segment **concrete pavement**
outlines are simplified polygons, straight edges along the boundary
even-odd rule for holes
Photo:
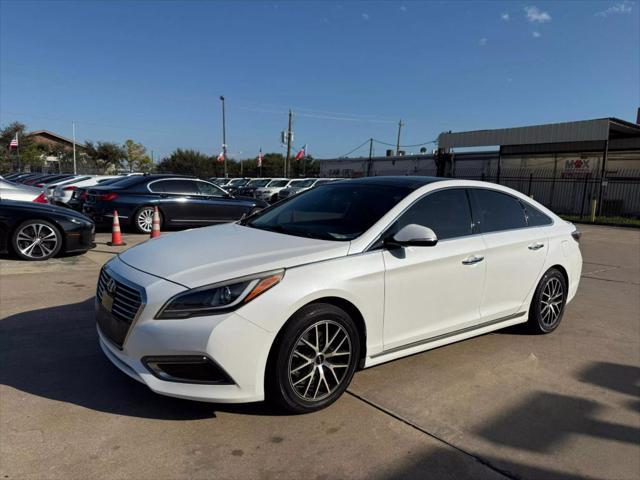
[[[284,416],[264,404],[229,406],[190,402],[158,396],[116,370],[98,350],[92,314],[95,284],[100,266],[117,251],[105,245],[108,234],[98,234],[99,247],[85,255],[35,263],[0,258],[0,477],[5,478],[324,478],[639,478],[640,467],[640,231],[584,226],[582,246],[585,261],[582,283],[575,301],[569,305],[561,327],[551,336],[529,336],[515,330],[498,332],[358,372],[347,394],[332,407],[312,415]],[[146,238],[135,235],[124,235],[129,246]]]

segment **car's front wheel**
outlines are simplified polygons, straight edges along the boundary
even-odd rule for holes
[[[62,246],[62,237],[58,228],[50,222],[43,220],[30,220],[21,224],[15,231],[12,238],[12,245],[15,252],[22,260],[34,260],[39,261],[46,260],[56,255],[60,250]]]
[[[306,413],[325,408],[341,396],[348,386],[355,372],[359,358],[360,346],[359,336],[355,323],[345,311],[331,304],[317,303],[302,308],[286,326],[275,347],[270,364],[271,374],[268,395],[288,411],[296,413]]]
[[[529,312],[528,327],[532,332],[542,334],[549,333],[555,330],[559,325],[563,315],[567,297],[567,283],[563,274],[557,268],[552,268],[544,274],[537,287],[533,297]]]

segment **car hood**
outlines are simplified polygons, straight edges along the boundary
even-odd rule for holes
[[[335,258],[348,255],[349,242],[340,242],[311,239],[261,230],[233,223],[221,225],[201,228],[174,233],[150,240],[132,248],[119,255],[122,261],[134,268],[188,287],[193,288],[252,274]]]

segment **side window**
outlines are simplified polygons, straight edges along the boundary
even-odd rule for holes
[[[198,191],[200,195],[220,197],[224,196],[223,195],[223,191],[219,188],[212,184],[205,182],[201,181],[197,181],[196,184]]]
[[[523,202],[526,213],[527,214],[528,226],[533,227],[543,226],[550,225],[553,223],[552,219],[538,209],[527,203]]]
[[[392,228],[392,232],[396,232],[403,227],[409,224],[418,224],[432,229],[440,240],[465,236],[472,234],[472,218],[468,199],[466,193],[463,189],[447,189],[429,194],[416,202],[398,219]]]
[[[519,200],[507,194],[487,189],[473,189],[472,191],[475,197],[478,210],[477,215],[477,219],[481,233],[487,233],[512,229],[523,228],[527,226],[524,208]]]
[[[194,181],[190,180],[167,180],[159,183],[163,183],[164,191],[165,193],[180,194],[197,194],[197,190]]]
[[[149,185],[149,189],[151,192],[158,193],[164,193],[165,191],[165,185],[168,181],[155,181],[157,182],[153,182]]]

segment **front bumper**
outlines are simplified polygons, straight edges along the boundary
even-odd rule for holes
[[[199,401],[230,403],[260,401],[264,399],[264,375],[268,353],[274,338],[273,334],[254,324],[234,312],[223,314],[179,320],[154,320],[154,316],[168,298],[186,289],[181,286],[134,269],[116,258],[106,266],[108,272],[116,278],[124,278],[144,290],[144,304],[130,327],[121,349],[98,327],[100,345],[105,354],[114,365],[131,377],[145,384],[154,392],[165,395]],[[231,380],[230,384],[209,384],[164,380],[153,374],[143,363],[143,358],[163,356],[203,356],[209,358],[225,372]],[[104,307],[96,301],[97,312]]]

